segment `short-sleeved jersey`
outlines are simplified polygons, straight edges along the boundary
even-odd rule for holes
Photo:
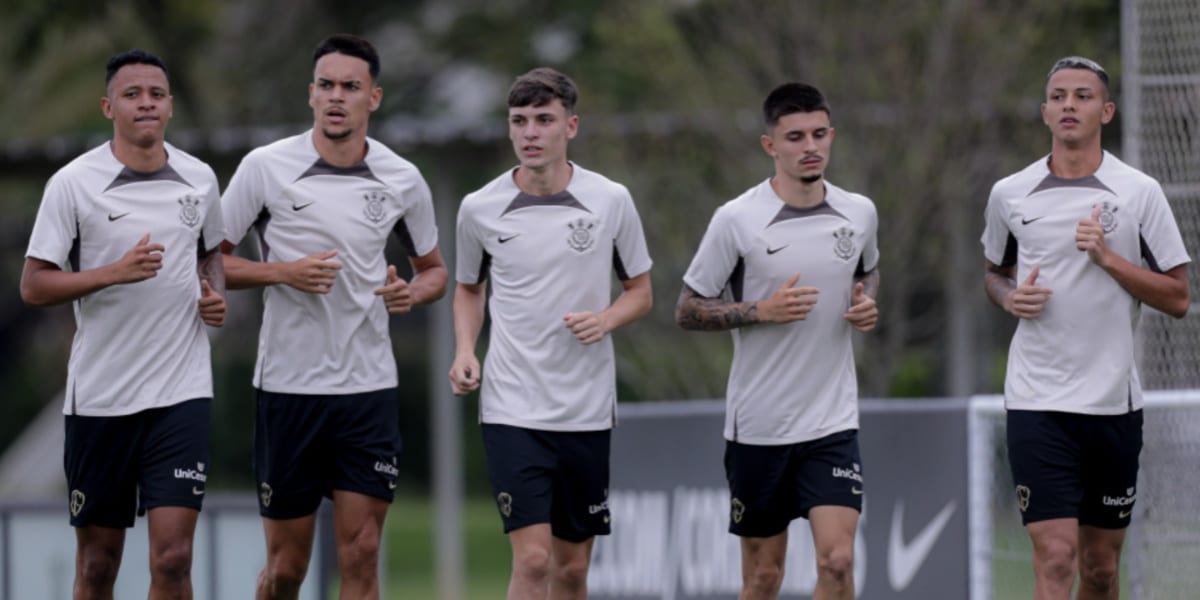
[[[152,279],[106,287],[73,301],[77,327],[69,360],[64,413],[88,416],[121,416],[212,395],[210,344],[197,311],[201,290],[197,269],[198,253],[215,249],[224,237],[216,176],[208,165],[166,143],[167,164],[155,172],[136,172],[123,165],[113,154],[108,142],[72,160],[49,179],[25,256],[55,264],[64,270],[86,271],[117,262],[148,233],[151,242],[163,244],[162,267]]]
[[[639,216],[627,188],[576,164],[566,191],[550,196],[532,196],[521,191],[515,183],[512,169],[463,199],[457,222],[457,282],[474,285],[490,279],[490,338],[481,387],[481,422],[543,430],[582,431],[610,429],[615,423],[616,400],[614,352],[610,336],[596,343],[583,346],[564,324],[566,313],[604,310],[612,303],[612,272],[625,281],[649,271],[651,264]]]
[[[397,386],[398,380],[384,300],[373,292],[386,283],[387,263],[384,252],[389,234],[397,234],[410,256],[423,256],[436,249],[437,231],[430,189],[416,167],[370,137],[364,161],[350,167],[337,167],[322,160],[315,148],[310,131],[253,150],[243,159],[224,194],[222,204],[230,242],[236,245],[253,225],[256,231],[262,262],[291,262],[313,254],[336,249],[340,269],[328,294],[310,294],[283,284],[264,289],[264,312],[253,385],[268,392],[302,394],[353,394]]]
[[[810,208],[796,208],[781,201],[768,179],[718,208],[684,277],[685,284],[701,296],[737,302],[767,299],[798,273],[798,285],[818,288],[818,300],[804,320],[784,324],[760,323],[733,329],[734,356],[727,388],[727,406],[724,434],[727,440],[756,445],[778,445],[808,441],[858,427],[856,370],[851,342],[852,325],[842,317],[850,306],[856,279],[877,268],[877,211],[869,199],[826,182],[825,202]]]
[[[986,259],[997,266],[1015,266],[1017,282],[1025,281],[1034,266],[1040,267],[1036,283],[1054,291],[1038,318],[1020,320],[1010,346],[1005,385],[1006,406],[1011,409],[1056,411],[1099,415],[1120,414],[1141,408],[1143,401],[1134,355],[1135,332],[1141,304],[1076,246],[1075,235],[1079,221],[1090,217],[1098,205],[1107,247],[1129,261],[1161,273],[1190,261],[1168,202],[1158,182],[1105,152],[1096,174],[1078,179],[1063,179],[1049,172],[1047,157],[996,183],[989,196],[982,242]]]

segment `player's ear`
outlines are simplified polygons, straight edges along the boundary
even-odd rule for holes
[[[768,134],[763,134],[760,138],[760,142],[764,151],[771,157],[775,157],[776,153],[774,149],[773,139]]]

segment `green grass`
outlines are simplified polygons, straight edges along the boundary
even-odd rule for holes
[[[386,566],[383,584],[384,597],[390,600],[430,599],[437,598],[433,556],[434,525],[433,506],[428,496],[398,496],[389,513],[385,527]],[[466,555],[466,574],[463,588],[465,600],[503,598],[506,590],[510,572],[511,554],[507,537],[503,534],[499,515],[491,498],[476,498],[464,500],[463,522],[464,544]]]

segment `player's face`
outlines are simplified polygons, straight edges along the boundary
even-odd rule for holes
[[[370,76],[369,63],[360,58],[338,53],[329,53],[317,60],[314,70],[314,80],[309,87],[309,104],[314,112],[314,128],[331,141],[345,139],[357,132],[365,133],[370,113],[378,109],[382,96],[382,89],[376,86]]]
[[[1103,84],[1098,75],[1087,69],[1062,69],[1053,74],[1047,83],[1047,98],[1041,107],[1043,120],[1050,130],[1055,140],[1069,145],[1090,143],[1099,137],[1102,125],[1109,123],[1115,114],[1115,105],[1106,99]]]
[[[829,116],[825,111],[793,113],[783,116],[776,125],[768,134],[762,136],[761,141],[764,150],[774,158],[777,176],[787,177],[806,183],[814,183],[821,180],[829,159],[834,135],[834,130],[830,123]]]
[[[173,104],[166,75],[158,66],[144,64],[129,64],[120,68],[108,83],[106,96],[100,100],[103,114],[113,122],[115,137],[139,147],[148,148],[163,141],[168,121],[172,115]]]
[[[509,136],[521,167],[537,170],[566,161],[568,143],[577,133],[578,115],[568,115],[560,99],[556,98],[541,106],[509,107]]]

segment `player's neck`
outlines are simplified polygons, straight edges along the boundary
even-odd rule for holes
[[[522,192],[536,196],[550,196],[565,191],[571,179],[573,172],[573,167],[568,161],[565,160],[538,168],[520,166],[514,174],[514,180],[517,186]]]
[[[803,181],[777,173],[770,181],[771,186],[775,193],[784,203],[797,208],[809,208],[819,205],[824,201],[826,192],[824,178],[822,177],[811,183]]]
[[[1056,140],[1052,145],[1052,151],[1048,161],[1048,168],[1053,175],[1066,179],[1077,179],[1093,175],[1099,168],[1103,160],[1103,151],[1098,137],[1094,142],[1079,146],[1063,143]]]
[[[110,142],[110,148],[114,157],[125,166],[134,171],[146,173],[157,171],[167,163],[168,158],[164,142],[160,140],[144,147],[116,137]]]
[[[319,128],[314,128],[312,137],[314,146],[321,159],[330,164],[337,167],[350,167],[360,163],[364,160],[367,153],[366,131],[351,133],[348,137],[337,139],[328,138]]]

